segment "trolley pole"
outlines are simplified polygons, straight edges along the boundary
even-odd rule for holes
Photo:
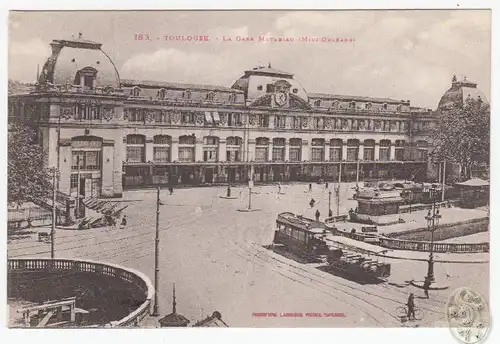
[[[248,208],[250,211],[251,207],[251,197],[252,189],[253,188],[249,187],[249,197]]]
[[[329,203],[328,210],[329,208],[328,215],[330,217],[332,216],[331,205],[331,199],[332,193],[330,189],[329,191]]]
[[[335,189],[337,201],[337,216],[339,216],[339,212],[340,196],[340,184],[339,182],[339,186]]]
[[[159,288],[158,289],[159,275],[159,225],[160,203],[160,187],[157,187],[157,201],[156,220],[156,224],[155,247],[155,273],[154,278],[155,290],[154,303],[153,312],[152,316],[159,316],[158,294]]]
[[[445,200],[445,187],[446,169],[446,160],[443,160],[443,164],[442,173],[443,171],[442,180],[442,197],[441,201],[444,202]]]
[[[56,210],[56,190],[57,184],[56,186],[57,178],[57,170],[55,167],[53,170],[53,177],[52,208],[52,223],[50,236],[51,238],[51,259],[54,259],[55,252],[54,244],[55,228],[57,219]]]

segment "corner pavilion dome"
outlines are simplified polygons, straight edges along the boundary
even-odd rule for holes
[[[249,104],[258,99],[270,93],[273,93],[276,87],[280,87],[285,86],[291,94],[300,98],[307,103],[308,101],[308,97],[306,92],[302,85],[295,79],[293,74],[275,69],[269,64],[267,67],[263,66],[256,67],[250,70],[245,71],[243,76],[238,79],[232,86],[233,89],[244,91],[247,104]]]
[[[38,84],[44,84],[49,83],[55,85],[79,85],[91,88],[100,87],[112,87],[116,89],[120,89],[120,80],[118,72],[114,64],[107,54],[101,48],[102,44],[84,39],[81,32],[77,38],[53,40],[51,44],[52,49],[52,54],[45,63],[38,79]]]
[[[455,75],[452,80],[452,84],[451,88],[447,90],[441,98],[438,107],[440,109],[444,109],[449,107],[456,103],[463,103],[469,98],[476,99],[480,99],[485,103],[489,104],[488,100],[484,94],[477,87],[477,83],[472,82],[468,80],[464,77],[464,80],[458,81]]]

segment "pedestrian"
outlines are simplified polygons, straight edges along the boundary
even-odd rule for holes
[[[325,184],[325,188],[328,189],[329,185],[327,181]]]
[[[231,197],[231,190],[230,185],[228,185],[227,190],[227,196],[228,198]]]
[[[319,209],[317,209],[315,214],[316,220],[317,221],[319,222],[320,214]]]
[[[278,184],[278,194],[281,194],[281,185],[279,181]]]
[[[124,215],[121,222],[121,226],[119,227],[124,228],[125,228],[127,224],[127,222],[126,215]]]
[[[168,189],[171,196],[173,193],[173,187],[170,186]]]
[[[309,183],[309,191],[312,191],[312,183]]]
[[[310,207],[313,208],[316,201],[315,202],[314,198],[311,198],[310,202],[309,203]]]
[[[409,321],[410,319],[411,321],[411,317],[415,318],[415,309],[414,298],[414,294],[412,293],[410,293],[407,303],[408,311],[407,316]]]
[[[429,295],[428,291],[431,283],[430,279],[427,277],[426,277],[424,282],[423,285],[424,292],[427,299],[429,299]]]

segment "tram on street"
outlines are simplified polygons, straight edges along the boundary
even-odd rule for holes
[[[387,279],[391,273],[391,264],[379,261],[379,257],[385,253],[387,249],[378,246],[367,244],[363,242],[340,236],[326,237],[325,240],[329,247],[329,251],[327,259],[328,265],[328,270],[342,272],[354,277],[362,278]]]
[[[318,258],[319,256],[328,254],[329,249],[324,238],[329,230],[323,223],[314,221],[314,220],[293,214],[294,213],[285,212],[278,215],[276,222],[277,228],[274,236],[273,245],[280,245],[287,251],[291,252],[303,258],[312,259]]]

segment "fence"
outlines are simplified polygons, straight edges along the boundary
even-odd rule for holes
[[[425,241],[415,241],[395,239],[380,236],[378,245],[385,248],[400,250],[404,250],[426,252],[430,252],[431,248],[431,242]],[[466,253],[489,252],[489,243],[459,244],[433,242],[433,251],[437,253]],[[368,236],[358,233],[353,233],[338,231],[339,235],[359,241],[364,241]]]
[[[8,272],[18,271],[22,272],[45,271],[49,274],[52,272],[67,271],[87,273],[93,273],[113,277],[134,285],[138,288],[143,291],[145,300],[138,308],[122,319],[115,321],[100,327],[124,327],[137,326],[143,318],[149,314],[151,302],[154,295],[154,288],[150,280],[140,272],[115,265],[89,261],[66,259],[37,259],[32,258],[28,259],[8,259]]]

